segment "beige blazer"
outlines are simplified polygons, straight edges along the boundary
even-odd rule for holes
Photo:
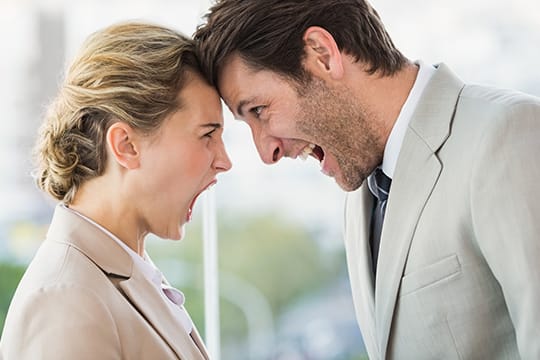
[[[357,318],[370,359],[540,359],[540,160],[540,100],[520,93],[464,84],[441,63],[428,85],[408,127],[393,179],[382,233],[377,276],[373,284],[368,236],[372,205],[372,198],[365,184],[347,197],[345,232],[348,266]]]
[[[69,360],[78,359],[179,359],[188,360],[209,359],[196,328],[190,337],[152,284],[134,267],[132,258],[121,246],[99,229],[61,206],[57,206],[46,238],[29,266],[18,287],[10,305],[0,345],[0,359],[8,360],[63,359]]]

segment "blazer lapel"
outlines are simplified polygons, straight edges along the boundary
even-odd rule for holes
[[[372,356],[379,353],[375,330],[375,312],[373,271],[372,271],[369,238],[371,211],[373,203],[373,199],[366,182],[359,189],[347,195],[346,202],[346,235],[345,240],[347,261],[356,315],[358,321],[360,325],[362,334],[367,351]]]
[[[195,343],[186,332],[167,303],[165,298],[156,291],[155,287],[133,264],[133,259],[119,244],[98,228],[62,205],[57,205],[48,233],[48,239],[61,242],[68,243],[83,253],[109,276],[113,275],[119,280],[115,281],[133,306],[141,313],[177,355],[181,359],[205,359],[207,355],[203,345],[200,351]],[[198,338],[198,333],[194,333]]]
[[[195,343],[203,357],[203,358],[208,360],[209,356],[205,345],[194,323],[192,321],[193,325],[192,331],[190,335],[190,336],[193,342]],[[162,276],[161,280],[162,284],[166,285],[171,286],[167,279],[163,276]],[[146,260],[150,262],[153,266],[157,268],[150,257],[145,252],[145,256]],[[182,306],[182,308],[186,313],[189,317],[189,314],[186,309]]]
[[[166,299],[157,292],[154,285],[138,271],[134,270],[132,276],[128,279],[119,283],[120,288],[124,291],[125,295],[129,300],[139,311],[162,337],[175,352],[180,359],[199,359],[204,358],[202,353],[186,332],[174,313],[166,302]]]
[[[375,290],[375,301],[377,334],[380,341],[381,358],[385,358],[399,288],[410,246],[419,218],[440,174],[442,167],[436,153],[449,136],[451,123],[459,95],[464,85],[459,79],[455,77],[445,65],[441,64],[426,87],[408,128],[400,153],[390,192],[381,239],[378,268]]]
[[[191,335],[191,337],[196,344],[202,354],[204,358],[204,359],[208,360],[210,358],[205,345],[198,331],[194,325]]]

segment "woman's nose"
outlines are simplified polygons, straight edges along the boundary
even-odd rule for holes
[[[231,169],[232,165],[232,163],[227,153],[224,143],[222,142],[219,150],[214,162],[214,166],[218,172],[225,172]]]

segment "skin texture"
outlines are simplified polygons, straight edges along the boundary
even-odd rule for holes
[[[298,131],[315,140],[314,142],[325,150],[325,162],[328,166],[327,175],[334,177],[339,186],[346,190],[353,190],[359,187],[372,170],[372,164],[378,161],[370,149],[376,149],[375,138],[378,132],[370,125],[370,116],[362,104],[355,102],[347,95],[347,88],[329,88],[321,79],[312,79],[307,87],[305,96],[299,99],[301,111],[297,118],[296,127]],[[351,127],[354,122],[355,126]]]
[[[237,118],[242,119],[250,126],[257,149],[265,163],[270,164],[278,161],[283,156],[295,158],[310,143],[318,145],[324,152],[324,161],[323,172],[333,177],[342,188],[349,190],[359,187],[370,172],[370,166],[366,169],[364,164],[378,161],[369,159],[372,151],[365,151],[375,147],[374,141],[375,130],[370,127],[369,116],[361,104],[353,101],[348,94],[348,89],[341,85],[332,88],[319,78],[313,78],[299,90],[295,85],[268,71],[251,72],[246,64],[238,57],[225,66],[220,89],[223,97]],[[236,110],[234,105],[244,101],[243,98],[252,100],[240,111]]]
[[[408,64],[394,76],[383,76],[379,73],[370,74],[367,70],[370,66],[357,61],[352,57],[341,52],[330,34],[320,27],[311,27],[305,33],[305,59],[303,65],[306,75],[305,81],[292,80],[269,70],[254,69],[237,54],[231,55],[223,66],[218,78],[218,86],[220,94],[236,118],[246,122],[250,127],[255,144],[262,160],[269,165],[275,163],[283,157],[297,158],[309,145],[316,149],[311,155],[321,162],[322,172],[334,178],[339,186],[346,191],[352,191],[360,187],[363,182],[382,161],[386,142],[393,125],[416,77],[417,67],[413,64]]]
[[[70,207],[89,217],[112,232],[140,255],[144,250],[144,238],[149,232],[163,238],[179,240],[183,235],[183,226],[189,221],[193,204],[200,193],[216,182],[216,175],[232,168],[222,140],[223,122],[221,102],[216,91],[202,80],[199,76],[191,75],[187,83],[178,95],[182,107],[167,118],[155,134],[145,135],[133,129],[125,123],[117,122],[110,127],[107,133],[108,164],[104,175],[88,181],[81,188]]]

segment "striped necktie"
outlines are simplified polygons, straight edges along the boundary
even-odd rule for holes
[[[386,207],[388,197],[392,180],[378,167],[375,171],[369,188],[375,198],[375,202],[373,210],[371,225],[371,249],[373,273],[375,276],[376,272],[379,251],[381,234],[382,230]]]

